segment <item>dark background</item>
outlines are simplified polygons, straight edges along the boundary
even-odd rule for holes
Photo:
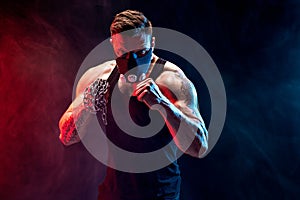
[[[182,188],[182,200],[215,199],[299,199],[300,191],[300,134],[298,127],[300,120],[300,11],[300,1],[292,0],[281,1],[277,0],[225,1],[220,0],[194,1],[190,0],[178,1],[161,0],[157,1],[61,0],[48,0],[10,1],[6,0],[0,2],[0,95],[0,199],[95,199],[97,194],[97,186],[103,175],[103,167],[85,149],[81,143],[66,148],[58,141],[58,120],[72,100],[72,90],[77,71],[86,55],[97,45],[109,36],[108,28],[115,14],[127,8],[140,10],[151,20],[154,26],[177,30],[195,39],[207,50],[217,65],[223,78],[227,94],[228,108],[225,126],[217,144],[208,156],[201,160],[185,156],[180,159],[183,179]],[[197,85],[201,111],[205,121],[209,125],[210,109],[210,101],[205,84],[197,81],[190,68],[186,66],[185,72]]]

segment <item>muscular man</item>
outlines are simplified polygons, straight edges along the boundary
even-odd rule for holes
[[[129,151],[141,153],[154,151],[169,143],[173,139],[177,147],[166,152],[162,157],[174,157],[177,148],[194,157],[201,157],[207,149],[207,131],[198,109],[198,103],[196,91],[192,83],[185,75],[180,68],[173,64],[160,58],[153,53],[155,43],[155,39],[152,35],[152,24],[140,11],[126,10],[116,15],[110,27],[111,35],[111,43],[116,56],[116,60],[112,60],[90,69],[82,76],[77,86],[75,99],[64,114],[59,122],[60,132],[59,138],[64,145],[69,145],[79,142],[84,135],[78,135],[79,130],[84,129],[92,116],[96,114],[99,121],[105,129],[105,134],[116,145]],[[99,186],[99,200],[141,200],[154,199],[175,200],[179,199],[180,185],[180,172],[176,160],[165,167],[151,172],[139,173],[131,173],[108,167],[105,181]],[[146,126],[150,121],[148,113],[150,109],[160,114],[165,123],[164,127],[154,136],[146,138],[135,137],[125,132],[119,127],[112,115],[112,106],[117,107],[119,119],[129,108],[130,117],[138,126]],[[112,104],[112,90],[118,99],[117,104]],[[183,135],[176,136],[179,128]],[[115,159],[112,152],[109,159]]]

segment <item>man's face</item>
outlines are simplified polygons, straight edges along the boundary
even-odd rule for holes
[[[152,48],[154,45],[154,38],[147,34],[140,34],[132,37],[120,34],[112,35],[111,41],[114,51],[116,55],[116,62],[118,67],[119,73],[125,75],[127,82],[133,83],[144,80],[150,66],[152,57]]]
[[[117,34],[112,36],[111,41],[114,51],[117,57],[121,57],[121,56],[125,58],[129,56],[129,52],[131,52],[136,53],[138,57],[142,57],[153,45],[153,40],[150,34],[139,34],[135,36],[132,37],[120,34]]]

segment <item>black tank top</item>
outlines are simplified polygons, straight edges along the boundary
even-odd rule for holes
[[[99,200],[175,200],[179,199],[180,185],[180,170],[176,161],[163,168],[152,172],[140,173],[130,173],[121,171],[108,167],[107,168],[106,176],[104,182],[99,187]],[[131,152],[142,153],[150,152],[162,148],[172,140],[172,137],[166,125],[156,134],[147,138],[142,138],[134,137],[126,133],[117,125],[112,113],[111,97],[112,95],[112,88],[115,88],[113,93],[114,97],[118,99],[118,105],[113,104],[115,110],[117,110],[122,117],[123,112],[122,109],[129,109],[129,113],[132,120],[139,126],[145,126],[150,123],[149,110],[147,106],[142,102],[138,101],[136,97],[127,97],[119,91],[117,84],[120,75],[116,66],[108,79],[110,86],[107,108],[107,124],[105,127],[107,138],[117,146],[123,149]],[[156,63],[150,75],[150,76],[154,81],[160,75],[163,70],[164,65],[166,61],[159,58]],[[177,153],[176,152],[169,152],[173,158]],[[113,159],[113,155],[109,154],[109,159]],[[101,124],[101,116],[98,114],[99,120]],[[161,155],[164,156],[171,156],[169,155]]]

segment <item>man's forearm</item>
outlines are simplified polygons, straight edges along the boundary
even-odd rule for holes
[[[184,152],[194,157],[201,157],[206,151],[208,147],[207,142],[207,131],[203,122],[198,119],[194,118],[190,118],[181,111],[173,104],[167,100],[166,101],[162,101],[158,107],[158,111],[162,114],[178,148]]]
[[[61,122],[60,133],[59,138],[60,140],[64,145],[68,146],[72,144],[76,143],[80,141],[80,138],[76,129],[76,126],[74,122],[74,117],[73,119],[72,113],[69,113],[69,115],[66,114],[62,117]]]
[[[59,123],[60,133],[59,138],[64,145],[68,146],[72,144],[76,143],[80,141],[80,137],[83,137],[84,129],[88,123],[89,120],[91,116],[91,114],[85,107],[82,102],[82,98],[78,97],[72,104],[71,107],[72,105],[71,111],[65,113],[62,117]]]

